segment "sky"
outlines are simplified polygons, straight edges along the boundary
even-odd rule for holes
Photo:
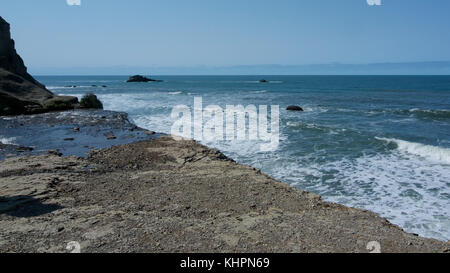
[[[31,70],[36,73],[47,71],[51,68],[128,66],[133,67],[171,67],[261,65],[273,64],[282,65],[327,64],[332,63],[355,64],[397,62],[450,61],[450,0],[381,0],[382,6],[369,6],[366,0],[131,0],[81,0],[81,5],[68,5],[67,0],[0,0],[0,15],[11,24],[13,37],[16,41],[17,50]]]

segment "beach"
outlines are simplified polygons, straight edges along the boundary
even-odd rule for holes
[[[175,140],[170,136],[161,135],[154,139],[123,144],[100,150],[95,149],[87,156],[63,156],[52,151],[41,154],[16,157],[12,155],[0,163],[0,239],[0,252],[65,252],[69,242],[78,242],[82,252],[242,252],[246,253],[261,252],[293,253],[310,252],[352,252],[367,253],[374,250],[367,247],[370,242],[380,243],[382,252],[449,252],[449,244],[444,242],[407,233],[397,226],[371,212],[322,201],[321,196],[297,189],[276,180],[251,167],[238,164],[218,151],[202,145],[192,140]],[[46,121],[55,121],[50,116],[59,117],[58,123],[50,122],[49,127],[58,132],[62,127],[77,140],[72,124],[80,114],[75,111],[47,114]],[[95,112],[90,121],[102,137],[106,138],[102,132],[107,114],[101,115]],[[116,121],[113,127],[120,131],[123,125],[125,135],[132,133],[125,118],[120,124]],[[12,117],[22,122],[16,126],[28,126],[24,119],[35,120],[41,115]]]

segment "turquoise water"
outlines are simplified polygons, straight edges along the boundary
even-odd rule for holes
[[[264,153],[260,151],[256,141],[226,142],[211,142],[206,144],[219,149],[238,162],[251,165],[276,178],[297,187],[320,194],[325,200],[374,211],[410,232],[443,240],[450,240],[450,76],[219,76],[161,76],[162,83],[125,83],[126,77],[111,76],[81,77],[46,77],[37,77],[54,93],[81,96],[88,92],[95,92],[104,103],[105,109],[111,110],[126,111],[137,125],[156,131],[169,133],[173,122],[170,116],[173,107],[180,104],[193,105],[195,96],[202,96],[204,106],[214,104],[224,108],[228,105],[280,105],[280,145],[277,151]],[[292,104],[299,105],[306,110],[302,113],[287,112],[283,109]],[[258,83],[261,78],[267,79],[271,83]],[[77,85],[69,89],[68,85]]]

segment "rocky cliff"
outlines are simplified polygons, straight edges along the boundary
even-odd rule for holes
[[[78,102],[77,98],[61,96],[56,96],[37,81],[27,72],[27,69],[22,59],[16,52],[14,40],[11,40],[10,25],[0,16],[0,115],[6,115],[29,114],[46,112],[54,110],[62,110],[74,108]]]

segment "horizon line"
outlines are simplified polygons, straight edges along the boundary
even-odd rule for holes
[[[163,77],[168,76],[172,77],[173,76],[181,77],[186,76],[197,77],[214,77],[241,76],[252,76],[256,77],[265,76],[283,76],[287,77],[304,76],[312,77],[329,76],[337,76],[339,77],[344,76],[353,77],[351,76],[360,77],[370,76],[379,77],[402,76],[421,76],[425,77],[442,76],[450,76],[450,74],[148,74],[142,73],[140,74],[136,74],[134,75],[153,76],[161,76]],[[68,77],[66,76],[75,77],[128,77],[133,76],[130,74],[34,74],[33,77],[46,77],[50,76],[55,77]]]

